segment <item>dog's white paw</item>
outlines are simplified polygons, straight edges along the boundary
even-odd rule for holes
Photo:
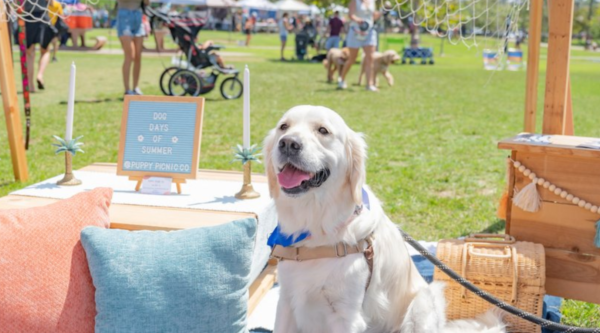
[[[444,329],[443,333],[495,333],[506,333],[506,326],[502,319],[504,315],[503,311],[495,307],[494,307],[473,319],[456,320],[448,323]]]
[[[432,333],[441,332],[446,323],[445,311],[446,305],[444,295],[445,284],[440,282],[434,282],[427,287],[420,290],[409,306],[408,310],[401,327],[401,333],[419,333],[428,332]]]

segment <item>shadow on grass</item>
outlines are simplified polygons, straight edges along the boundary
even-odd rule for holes
[[[0,187],[2,187],[10,185],[15,183],[15,181],[14,180],[10,181],[12,180],[8,180],[4,181],[0,181]]]
[[[338,89],[337,87],[333,87],[329,89],[315,89],[314,92],[321,93],[330,93],[334,92],[345,93],[353,93],[358,91],[350,88],[346,89]]]
[[[219,102],[234,101],[232,100],[230,100],[222,98],[206,98],[205,96],[205,101],[218,102]],[[197,97],[202,97],[201,95]],[[240,99],[239,97],[238,99]],[[235,100],[237,99],[233,99]]]
[[[97,99],[79,100],[75,100],[75,104],[94,104],[112,102],[119,102],[123,101],[123,98],[99,98]],[[66,101],[60,101],[59,104],[61,105],[65,105],[69,103]]]
[[[495,234],[501,231],[505,230],[506,223],[505,220],[496,219],[496,221],[486,228],[480,231],[479,233],[488,233]]]
[[[271,62],[285,64],[293,64],[312,65],[319,64],[317,65],[322,65],[322,61],[301,60],[294,59],[290,59],[283,61],[279,59],[267,59],[268,62]]]

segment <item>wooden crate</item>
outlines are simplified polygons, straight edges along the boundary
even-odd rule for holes
[[[536,212],[526,212],[511,203],[516,190],[520,190],[532,181],[510,166],[509,171],[509,197],[510,203],[507,207],[506,218],[506,233],[520,240],[544,244],[546,251],[547,276],[546,287],[548,294],[589,302],[600,303],[600,249],[594,246],[594,238],[596,233],[595,224],[600,218],[600,214],[581,208],[538,185],[538,192],[542,199],[541,209]],[[550,143],[528,142],[519,141],[519,136],[499,142],[498,148],[511,150],[510,158],[520,162],[537,175],[587,202],[600,206],[600,149],[579,148],[579,145],[600,140],[593,138],[554,135],[547,137]]]

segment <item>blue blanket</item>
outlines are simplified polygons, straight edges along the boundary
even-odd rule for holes
[[[542,317],[555,322],[560,323],[561,318],[560,309],[562,301],[562,298],[546,295],[544,299],[543,310]],[[411,257],[421,275],[422,275],[427,282],[431,282],[433,279],[434,265],[424,257],[419,255],[415,255]],[[271,333],[271,331],[269,330],[256,329],[249,332],[253,333]],[[541,333],[554,333],[554,331],[543,328]]]

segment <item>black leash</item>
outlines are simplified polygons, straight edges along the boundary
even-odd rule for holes
[[[511,314],[526,320],[544,328],[548,328],[556,331],[578,333],[600,333],[600,328],[583,328],[565,325],[553,322],[536,316],[532,314],[510,305],[505,302],[498,299],[492,295],[486,292],[481,290],[451,269],[434,256],[409,235],[405,233],[399,226],[398,228],[405,241],[442,271],[467,289],[488,302]]]

